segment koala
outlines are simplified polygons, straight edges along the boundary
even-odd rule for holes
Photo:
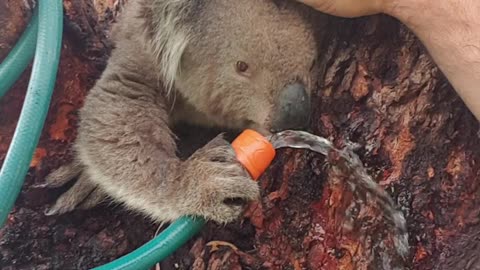
[[[78,134],[73,146],[74,160],[52,172],[40,186],[49,188],[62,186],[75,178],[75,184],[68,190],[46,211],[46,215],[64,214],[76,208],[88,209],[108,198],[159,222],[170,222],[182,216],[198,216],[220,223],[228,223],[242,216],[246,203],[259,198],[259,186],[236,159],[234,150],[221,133],[187,158],[181,160],[177,154],[176,138],[171,126],[182,123],[239,130],[250,128],[266,134],[280,130],[305,127],[309,119],[311,92],[315,83],[314,72],[318,55],[318,31],[323,21],[321,15],[303,4],[286,0],[137,0],[129,2],[112,30],[113,49],[106,67],[101,76],[89,92],[79,113]]]

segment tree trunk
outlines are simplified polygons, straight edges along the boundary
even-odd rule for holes
[[[313,98],[314,110],[310,132],[330,139],[340,148],[350,141],[358,143],[358,153],[368,171],[392,196],[407,218],[410,247],[410,256],[402,263],[386,251],[390,248],[387,240],[392,232],[384,228],[380,212],[368,208],[362,215],[365,221],[360,234],[341,229],[338,220],[351,196],[342,184],[334,184],[337,177],[321,155],[302,150],[280,150],[275,162],[260,181],[263,190],[262,201],[251,206],[245,222],[222,227],[210,224],[194,239],[161,264],[161,269],[394,269],[393,265],[414,269],[480,269],[480,254],[479,195],[480,157],[478,123],[455,93],[414,35],[394,19],[381,15],[352,21],[331,18],[318,63],[325,68],[319,74],[319,84]],[[20,196],[6,226],[0,230],[0,265],[2,269],[85,269],[103,264],[131,251],[153,237],[157,227],[146,219],[125,211],[121,207],[108,205],[55,217],[45,217],[42,212],[65,188],[54,190],[34,189],[31,184],[43,182],[43,177],[71,157],[69,147],[76,134],[76,113],[85,95],[105,66],[109,51],[108,30],[117,12],[118,2],[65,0],[65,28],[62,55],[56,87],[45,129]],[[30,11],[26,1],[2,1],[0,5],[0,23],[9,27],[0,28],[0,59],[4,58],[26,25]],[[27,70],[17,84],[0,102],[0,161],[4,158],[19,114],[29,77]],[[201,142],[185,147],[191,151]],[[214,131],[208,131],[204,137],[206,141]],[[179,132],[187,137],[188,129]]]

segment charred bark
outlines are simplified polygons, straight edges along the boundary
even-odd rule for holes
[[[319,61],[325,69],[318,74],[320,81],[314,96],[314,110],[310,131],[330,139],[340,148],[349,140],[361,145],[357,151],[369,172],[391,195],[407,217],[411,256],[406,259],[405,266],[410,269],[480,269],[478,206],[480,201],[478,180],[480,175],[479,125],[445,79],[414,35],[394,19],[384,16],[352,20],[331,18]],[[32,184],[41,182],[46,174],[70,158],[69,146],[75,138],[76,111],[81,105],[85,95],[103,69],[109,52],[108,28],[118,12],[116,2],[65,0],[65,34],[57,84],[46,126],[24,187],[6,227],[0,230],[0,264],[2,269],[83,269],[103,264],[132,250],[152,238],[157,227],[147,220],[113,206],[102,206],[89,211],[79,211],[58,217],[44,217],[42,212],[46,204],[52,203],[62,190],[50,191],[32,188]],[[161,264],[163,269],[327,269],[393,269],[378,237],[388,238],[390,231],[384,230],[380,213],[369,209],[362,218],[369,221],[361,234],[341,230],[338,219],[350,197],[344,186],[332,184],[335,176],[323,157],[306,150],[279,150],[278,158],[260,181],[263,192],[262,202],[251,205],[247,221],[222,228],[209,224],[198,237]],[[28,69],[18,83],[0,103],[0,161],[4,158],[22,103],[29,76]],[[10,26],[0,29],[0,60],[5,56],[26,25],[30,10],[23,1],[15,4],[0,3],[0,23]],[[196,146],[188,143],[187,152]]]

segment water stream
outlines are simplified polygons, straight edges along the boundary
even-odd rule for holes
[[[385,219],[389,222],[393,230],[395,250],[402,258],[406,258],[408,254],[408,236],[405,217],[401,211],[397,209],[393,200],[387,192],[378,184],[377,184],[367,172],[360,159],[353,151],[351,146],[340,150],[334,147],[331,141],[324,138],[302,131],[294,131],[288,130],[273,135],[269,138],[273,145],[276,149],[285,147],[301,149],[307,149],[327,156],[327,161],[336,168],[340,169],[343,174],[349,176],[345,178],[353,192],[371,195],[381,210]]]

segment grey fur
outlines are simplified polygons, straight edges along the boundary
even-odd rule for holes
[[[310,9],[293,1],[253,0],[138,0],[128,3],[112,35],[115,46],[106,69],[94,87],[90,91],[80,112],[79,133],[74,146],[76,157],[74,164],[62,168],[48,176],[46,185],[58,186],[77,175],[81,175],[74,187],[62,196],[50,210],[48,214],[62,214],[76,207],[88,208],[109,197],[160,222],[171,221],[183,215],[200,215],[208,219],[223,223],[232,221],[239,217],[243,209],[241,205],[229,204],[226,200],[238,197],[246,201],[259,198],[259,188],[237,161],[229,143],[219,136],[200,149],[184,162],[176,156],[175,136],[170,129],[171,124],[182,121],[209,126],[213,125],[236,129],[253,128],[264,132],[270,129],[274,118],[280,90],[290,83],[298,81],[306,85],[309,93],[313,84],[312,64],[317,57],[317,45],[314,39],[314,27],[322,28]],[[248,62],[250,69],[241,75],[234,69],[237,61]]]

